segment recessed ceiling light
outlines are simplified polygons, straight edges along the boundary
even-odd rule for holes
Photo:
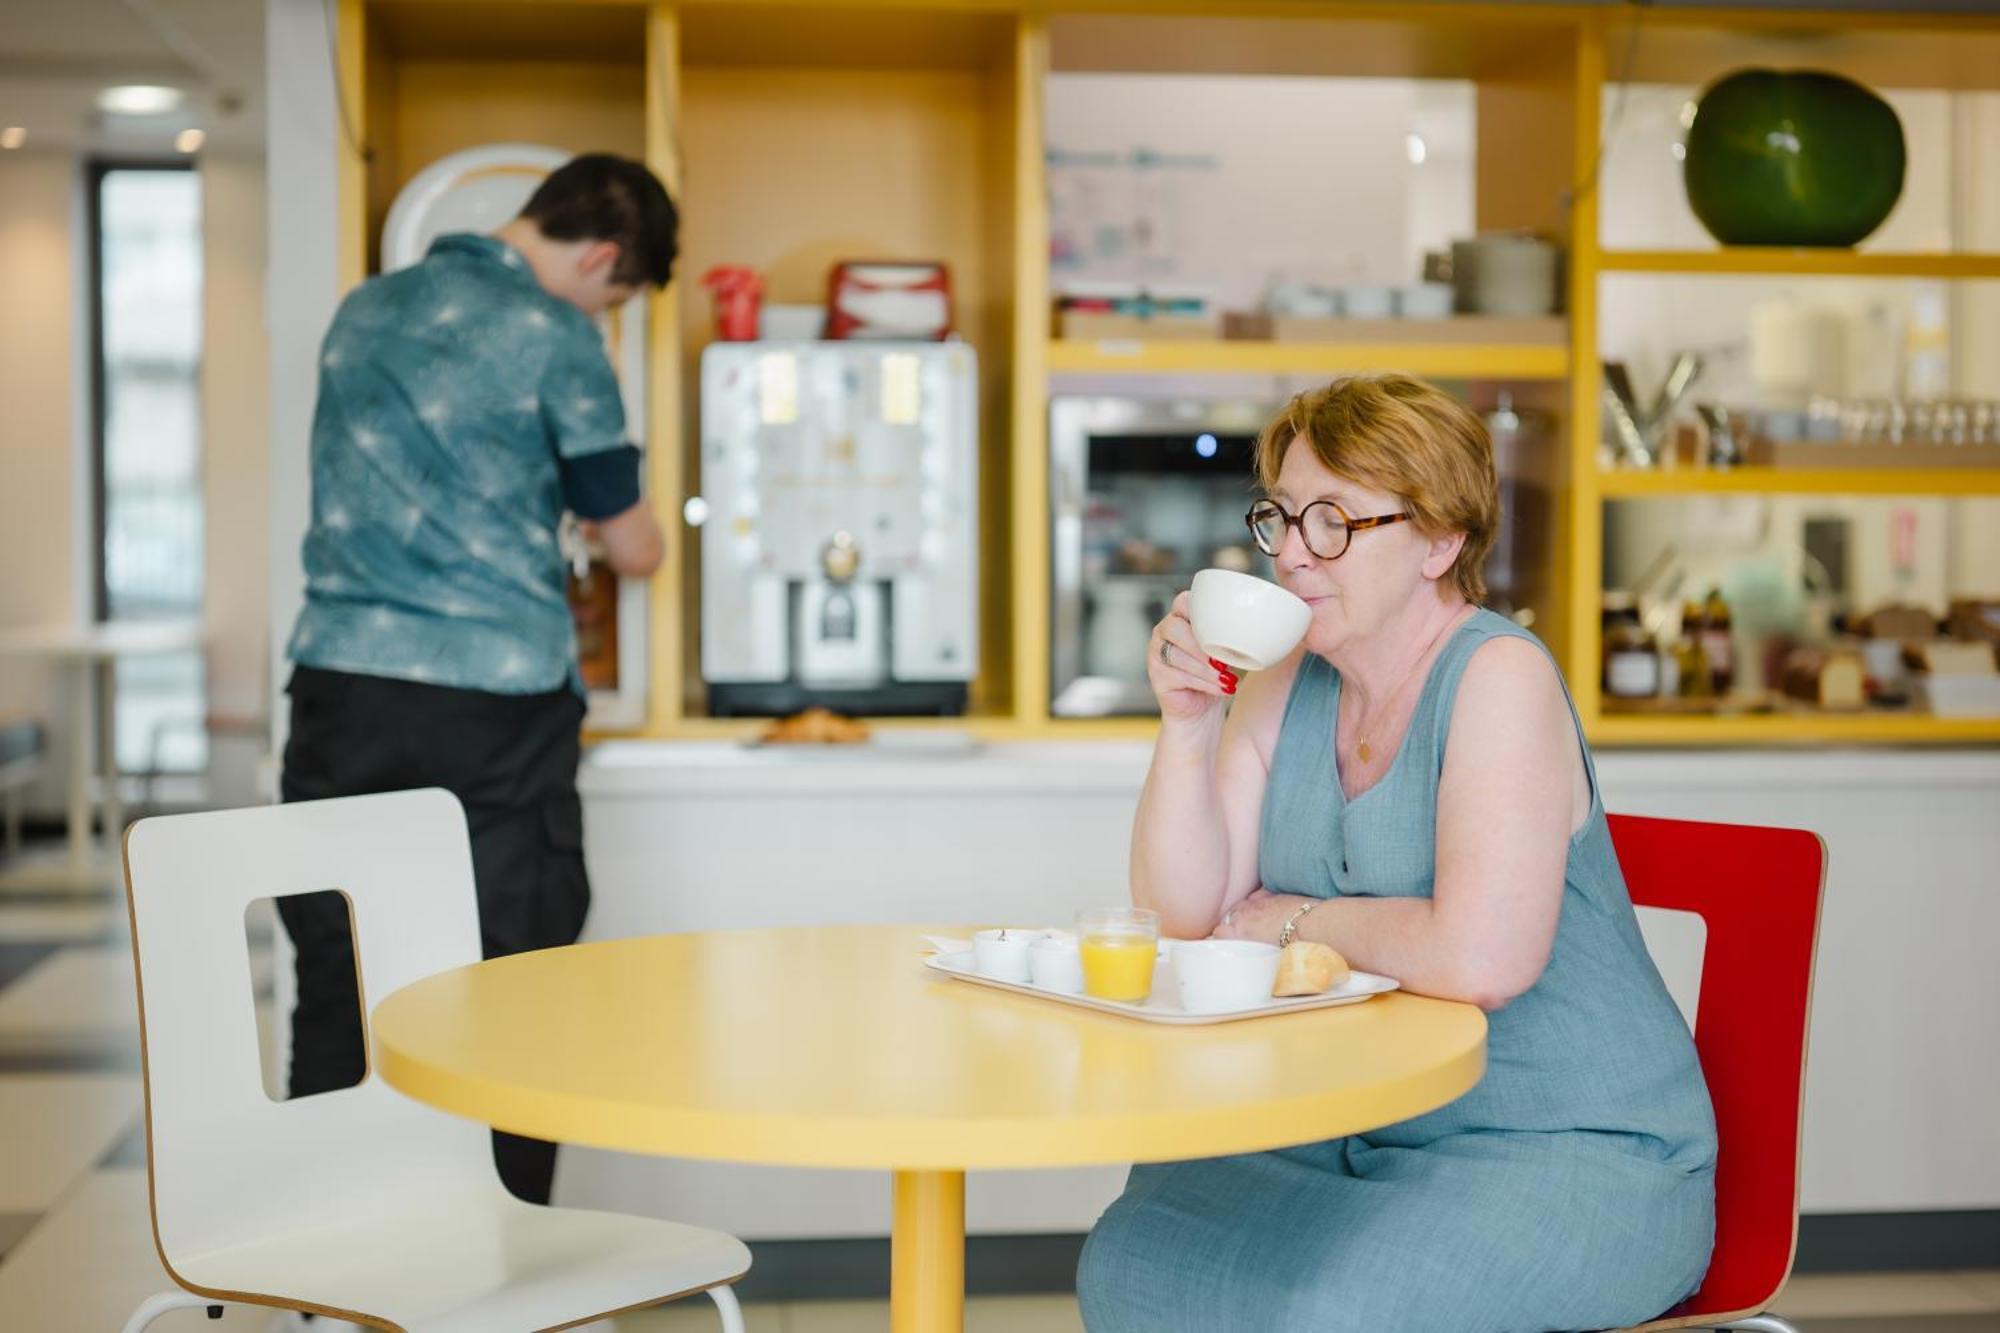
[[[175,149],[184,154],[192,154],[199,151],[205,142],[205,132],[198,128],[189,128],[181,131],[174,140]]]
[[[1420,134],[1412,132],[1406,135],[1406,154],[1409,162],[1413,165],[1421,165],[1427,160],[1428,152],[1426,141]]]
[[[182,104],[184,96],[180,89],[166,86],[133,84],[107,87],[98,94],[97,107],[108,113],[126,115],[155,115],[172,111]]]
[[[21,126],[10,126],[0,129],[0,149],[13,150],[21,148],[25,143],[27,136],[27,130]]]

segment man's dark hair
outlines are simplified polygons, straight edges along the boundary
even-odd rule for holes
[[[581,154],[554,171],[541,183],[520,213],[533,222],[544,236],[560,241],[606,241],[618,243],[621,254],[612,273],[613,281],[632,286],[647,284],[663,287],[668,283],[677,254],[678,213],[664,186],[642,163],[609,154]]]

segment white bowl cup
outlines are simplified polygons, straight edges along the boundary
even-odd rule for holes
[[[1442,318],[1450,316],[1454,311],[1455,293],[1453,287],[1446,283],[1421,283],[1398,288],[1395,292],[1396,312],[1399,316],[1409,318]]]
[[[1172,948],[1172,963],[1177,978],[1182,1009],[1191,1014],[1211,1014],[1254,1008],[1271,1000],[1282,951],[1272,944],[1246,940],[1211,940],[1177,941]]]
[[[1394,290],[1386,286],[1367,285],[1342,288],[1340,294],[1343,313],[1349,318],[1382,319],[1391,317],[1394,312]]]
[[[973,940],[974,966],[979,973],[1004,981],[1026,984],[1029,979],[1029,948],[1039,931],[1016,928],[982,930],[976,933]]]
[[[1029,947],[1028,962],[1031,984],[1039,988],[1067,994],[1082,994],[1084,987],[1079,941],[1073,934],[1050,932],[1034,940]]]
[[[1190,619],[1203,652],[1235,669],[1260,670],[1282,661],[1302,639],[1312,616],[1309,604],[1270,581],[1255,576],[1211,567],[1195,574],[1190,593]]]

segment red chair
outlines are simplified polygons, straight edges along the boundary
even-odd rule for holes
[[[1714,1107],[1720,1143],[1716,1171],[1716,1239],[1710,1265],[1700,1288],[1679,1306],[1631,1331],[1698,1328],[1797,1333],[1791,1324],[1764,1311],[1790,1274],[1796,1246],[1803,1081],[1814,957],[1826,857],[1822,839],[1805,831],[1616,816],[1609,819],[1612,838],[1634,905],[1697,913],[1706,922],[1707,936],[1694,1038]]]

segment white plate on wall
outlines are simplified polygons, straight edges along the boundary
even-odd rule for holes
[[[425,167],[399,192],[388,213],[382,237],[383,271],[394,271],[420,261],[438,236],[456,232],[490,233],[517,215],[543,179],[575,154],[552,146],[523,143],[495,143],[453,153]],[[646,720],[647,656],[647,586],[644,580],[622,579],[618,587],[619,690],[590,692],[587,727],[614,729],[640,727]],[[598,320],[618,379],[630,438],[644,451],[647,431],[647,320],[652,298],[643,295],[628,302],[618,313]]]

